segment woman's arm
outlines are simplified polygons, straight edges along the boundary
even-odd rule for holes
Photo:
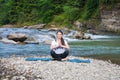
[[[61,45],[57,46],[51,45],[50,48],[51,50],[60,46],[61,47],[69,49],[69,46],[67,42],[65,45]]]
[[[57,46],[55,41],[52,41],[50,48],[51,50],[58,47],[59,46]]]
[[[58,46],[51,45],[50,48],[51,50],[58,47]]]

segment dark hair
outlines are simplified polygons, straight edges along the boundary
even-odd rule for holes
[[[62,37],[61,40],[62,45],[65,45],[64,39]],[[63,36],[63,32],[60,30],[59,29],[56,33],[56,35],[59,31]]]

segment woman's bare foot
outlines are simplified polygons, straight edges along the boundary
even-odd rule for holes
[[[62,61],[67,61],[69,59],[67,58],[63,58]]]

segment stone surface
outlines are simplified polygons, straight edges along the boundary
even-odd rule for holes
[[[83,39],[84,35],[84,33],[80,31],[79,32],[77,31],[75,35],[72,36],[76,39]]]
[[[50,61],[46,62],[42,61],[25,61],[25,57],[11,57],[9,58],[4,58],[0,59],[0,80],[7,79],[3,76],[9,75],[9,78],[13,80],[120,80],[120,66],[115,64],[113,64],[109,62],[100,60],[90,59],[91,61],[91,63],[74,63],[63,61],[65,62],[54,61]],[[82,59],[86,59],[86,58],[70,56],[67,58],[71,59],[75,58]],[[51,57],[49,56],[40,56],[43,57]],[[37,57],[39,57],[38,55]]]
[[[24,26],[24,28],[35,29],[43,29],[45,26],[45,24],[39,24],[35,25],[29,26]]]
[[[12,40],[16,42],[24,42],[27,38],[28,37],[24,34],[20,33],[13,33],[15,34],[11,34],[7,35],[7,38],[10,40]]]
[[[101,20],[100,29],[106,31],[116,32],[120,32],[120,10],[118,9],[119,10],[112,9],[114,10],[103,10],[101,13]]]
[[[4,38],[0,40],[1,42],[6,43],[10,43],[17,44],[17,42],[15,42],[15,41]]]
[[[49,31],[54,31],[61,30],[59,28],[49,28]]]

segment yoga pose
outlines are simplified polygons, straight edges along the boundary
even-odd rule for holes
[[[67,57],[69,53],[69,46],[66,40],[64,40],[62,36],[63,36],[63,32],[60,30],[58,30],[56,34],[56,39],[52,41],[50,49],[51,49],[51,55],[54,60],[58,60],[59,61],[63,60],[67,60],[66,56]]]

